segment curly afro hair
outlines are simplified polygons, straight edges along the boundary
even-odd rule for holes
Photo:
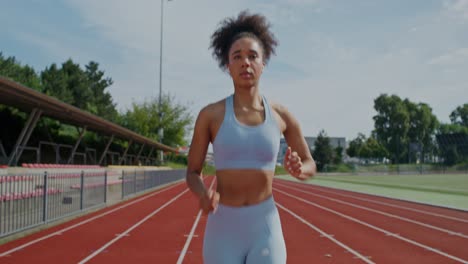
[[[229,59],[228,53],[231,46],[235,41],[243,37],[250,37],[257,40],[263,49],[263,59],[265,63],[268,63],[271,54],[275,54],[275,48],[278,44],[278,42],[274,35],[270,30],[271,25],[263,15],[259,14],[250,14],[246,9],[245,11],[240,12],[237,18],[233,17],[227,18],[220,22],[219,28],[212,34],[210,48],[213,48],[213,56],[218,62],[219,67],[224,71],[226,70]]]

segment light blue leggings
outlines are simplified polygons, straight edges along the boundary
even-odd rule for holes
[[[270,198],[258,204],[242,207],[232,207],[220,204],[216,212],[209,213],[205,232],[203,250],[203,258],[205,264],[286,264],[286,250],[279,215],[272,195]]]

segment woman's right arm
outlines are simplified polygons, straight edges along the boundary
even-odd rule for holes
[[[201,110],[197,118],[191,143],[188,156],[188,164],[187,168],[186,181],[189,188],[199,199],[201,209],[206,213],[207,213],[216,209],[219,198],[219,194],[215,192],[207,190],[202,178],[202,170],[210,140],[210,112],[206,107]]]
[[[188,155],[188,162],[186,179],[189,189],[196,195],[200,198],[208,192],[202,180],[202,172],[203,166],[206,156],[208,147],[210,140],[210,134],[209,125],[210,117],[206,107],[200,111],[196,120],[194,131]]]

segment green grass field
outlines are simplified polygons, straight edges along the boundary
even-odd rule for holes
[[[365,193],[424,203],[464,210],[468,210],[468,174],[419,175],[379,175],[371,176],[367,175],[363,176],[351,175],[328,175],[320,174],[305,183],[341,189]],[[291,180],[296,180],[289,176],[283,176],[281,175],[276,177]]]

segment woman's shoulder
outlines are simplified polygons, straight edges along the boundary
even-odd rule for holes
[[[275,115],[279,118],[280,126],[281,127],[285,128],[290,125],[287,124],[293,124],[298,123],[296,119],[286,106],[278,102],[273,101],[269,103]]]
[[[283,116],[283,115],[288,113],[288,109],[285,106],[278,102],[273,100],[269,100],[269,104],[270,106],[278,115]]]
[[[199,115],[209,119],[215,118],[219,117],[220,114],[224,115],[225,105],[225,99],[221,99],[221,100],[211,103],[207,105],[202,108]]]
[[[211,112],[216,112],[224,108],[225,102],[224,104],[225,99],[222,99],[216,102],[211,103],[203,107],[201,111],[206,112],[213,113]]]

